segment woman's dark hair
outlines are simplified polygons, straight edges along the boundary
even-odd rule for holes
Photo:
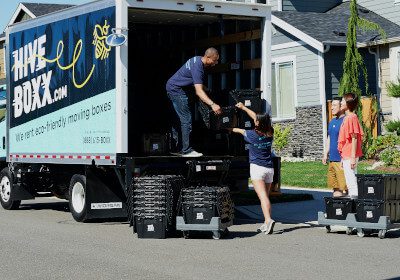
[[[358,98],[356,94],[352,93],[347,93],[343,95],[343,97],[346,102],[347,108],[350,110],[348,111],[354,112],[356,109],[358,105]]]
[[[258,120],[258,125],[256,125],[255,130],[263,134],[267,134],[271,136],[274,134],[274,129],[273,129],[270,116],[267,114],[257,114],[256,117],[257,122]]]

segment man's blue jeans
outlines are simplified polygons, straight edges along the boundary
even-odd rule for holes
[[[171,101],[175,111],[178,117],[180,122],[181,132],[182,144],[182,148],[181,152],[184,154],[189,153],[193,150],[190,145],[190,135],[192,131],[192,118],[189,106],[188,97],[184,94],[179,95],[175,95],[168,93],[168,96]],[[172,137],[178,142],[179,137],[178,134],[178,129],[177,125],[175,125],[172,132]]]

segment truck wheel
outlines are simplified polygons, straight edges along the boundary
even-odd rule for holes
[[[72,215],[74,219],[78,222],[85,222],[87,214],[86,191],[86,176],[76,174],[72,176],[69,189],[69,207]]]
[[[11,200],[11,195],[13,187],[12,182],[12,175],[8,168],[4,168],[1,172],[0,179],[0,201],[3,208],[7,210],[14,210],[19,208],[21,201],[19,200]]]

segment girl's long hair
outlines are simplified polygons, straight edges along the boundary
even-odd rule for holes
[[[271,117],[267,114],[257,114],[256,117],[257,122],[258,120],[258,125],[255,126],[255,130],[258,132],[267,136],[273,136],[274,132],[274,130],[271,121]]]

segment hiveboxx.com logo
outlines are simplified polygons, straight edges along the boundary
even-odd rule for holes
[[[22,46],[11,53],[14,60],[14,64],[11,70],[13,73],[12,78],[15,83],[28,77],[34,77],[13,88],[13,100],[12,105],[14,109],[14,119],[19,118],[24,114],[28,114],[36,110],[38,110],[63,99],[68,96],[68,85],[64,84],[56,86],[54,90],[51,90],[50,85],[52,80],[53,70],[48,71],[37,76],[36,73],[46,68],[46,65],[55,63],[60,70],[65,71],[71,71],[72,75],[72,83],[75,88],[80,89],[84,87],[90,80],[94,72],[96,64],[93,64],[86,77],[81,81],[77,81],[77,64],[82,52],[82,39],[78,40],[74,47],[71,61],[68,65],[63,65],[64,43],[61,39],[57,46],[56,58],[46,58],[46,46],[47,36],[43,35]],[[106,45],[105,41],[109,33],[110,26],[106,19],[102,26],[98,24],[94,26],[92,46],[94,45],[96,60],[104,60],[108,58],[111,47]]]

